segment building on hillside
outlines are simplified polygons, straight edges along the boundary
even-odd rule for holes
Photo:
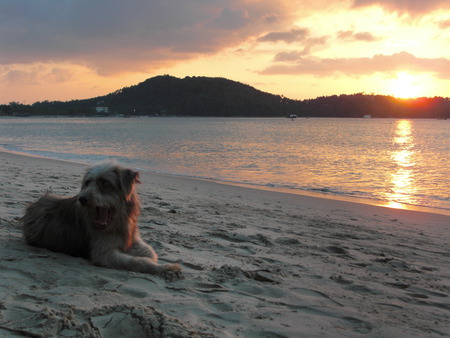
[[[109,113],[109,107],[96,107],[96,112],[99,113]]]

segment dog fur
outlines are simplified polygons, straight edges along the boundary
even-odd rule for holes
[[[32,204],[28,206],[21,220],[24,238],[27,244],[91,260],[93,264],[104,267],[166,276],[173,274],[178,275],[182,272],[179,264],[171,264],[159,265],[157,256],[152,247],[144,242],[141,238],[137,224],[140,208],[140,203],[135,187],[136,183],[140,183],[138,172],[124,168],[113,162],[106,162],[88,169],[82,181],[81,191],[75,197],[65,198],[46,194]]]

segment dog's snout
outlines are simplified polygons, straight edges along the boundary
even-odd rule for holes
[[[86,206],[88,201],[86,197],[84,196],[80,196],[78,200],[79,200],[79,201],[82,206]]]

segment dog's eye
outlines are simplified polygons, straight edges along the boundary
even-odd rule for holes
[[[84,183],[84,187],[85,186],[89,185],[91,181],[90,180],[86,180]]]
[[[112,188],[112,187],[111,183],[105,180],[100,180],[99,179],[98,184],[101,189],[103,189],[107,190]]]

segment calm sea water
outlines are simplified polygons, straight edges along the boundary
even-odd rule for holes
[[[86,163],[93,163],[109,158],[114,158],[126,165],[148,171],[197,177],[259,186],[289,189],[293,192],[316,192],[330,196],[356,197],[395,207],[408,206],[422,206],[450,211],[450,121],[428,120],[362,119],[291,119],[195,118],[0,118],[0,147],[5,150]]]

